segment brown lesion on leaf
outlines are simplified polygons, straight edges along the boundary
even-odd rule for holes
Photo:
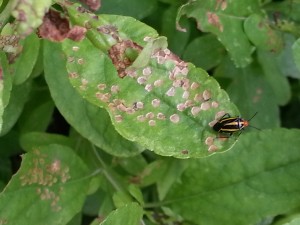
[[[60,42],[64,40],[66,38],[68,38],[75,41],[79,41],[83,39],[87,30],[86,28],[78,26],[71,27],[70,24],[69,20],[61,15],[58,11],[53,10],[49,10],[44,16],[42,25],[40,26],[38,30],[38,34],[41,38],[48,39],[52,41]]]
[[[2,49],[6,52],[13,52],[11,51],[19,47],[19,45],[20,37],[16,35],[0,35],[0,49]]]
[[[118,28],[112,25],[103,25],[105,26],[101,26],[97,28],[97,32],[98,31],[101,33],[109,35],[113,38],[118,42],[121,42],[122,41],[120,37],[119,38],[119,34],[117,29]]]
[[[126,74],[125,70],[130,66],[131,66],[134,60],[129,58],[127,54],[126,53],[127,50],[132,50],[137,52],[140,53],[142,49],[142,47],[130,40],[124,40],[117,43],[110,48],[108,52],[111,59],[113,63],[117,70],[119,77],[122,78],[126,76]]]
[[[4,52],[8,53],[8,59],[9,63],[13,63],[18,56],[22,51],[23,48],[21,44],[20,46],[20,36],[16,35],[0,35],[0,50],[1,48]]]
[[[221,32],[223,32],[224,27],[223,26],[223,25],[220,20],[218,15],[215,13],[211,12],[207,12],[206,16],[207,14],[207,17],[208,23],[214,26]]]
[[[215,9],[217,10],[220,9],[223,11],[227,8],[227,0],[217,0]]]
[[[69,168],[68,166],[62,165],[62,162],[58,159],[51,159],[45,154],[43,154],[37,149],[33,151],[34,157],[32,160],[32,166],[27,171],[21,172],[19,179],[21,186],[32,186],[36,188],[36,193],[41,201],[46,201],[50,204],[52,211],[60,211],[62,208],[59,203],[61,194],[64,190],[63,186],[59,186],[67,181],[71,178]]]
[[[4,218],[0,218],[0,225],[4,225],[8,224],[8,220]]]

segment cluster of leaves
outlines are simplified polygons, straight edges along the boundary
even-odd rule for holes
[[[272,1],[260,1],[200,0],[185,2],[178,0],[154,0],[102,1],[85,1],[84,5],[97,12],[92,13],[79,4],[68,1],[4,0],[1,5],[0,24],[0,192],[0,225],[37,224],[95,224],[166,225],[269,224],[278,225],[299,223],[300,191],[300,147],[299,129],[280,128],[280,124],[297,127],[300,83],[300,2],[296,0]],[[250,123],[262,129],[222,139],[211,127],[225,112],[238,117],[239,110],[246,119],[258,111],[258,116]],[[280,118],[280,107],[284,110]],[[18,162],[22,153],[21,166]]]

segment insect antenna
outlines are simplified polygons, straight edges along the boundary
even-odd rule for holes
[[[259,112],[256,112],[248,121],[248,122],[252,120],[257,114]],[[251,127],[256,129],[260,131],[262,130],[258,128],[250,125],[247,126],[250,127]]]

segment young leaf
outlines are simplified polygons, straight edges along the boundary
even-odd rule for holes
[[[184,172],[181,178],[181,182],[173,185],[165,200],[170,208],[187,220],[197,224],[216,225],[214,224],[233,225],[257,224],[267,218],[274,217],[299,207],[300,197],[300,175],[299,171],[300,159],[299,144],[300,146],[299,130],[276,129],[276,130],[253,132],[241,135],[238,142],[231,151],[208,158],[189,161],[189,166]]]
[[[136,203],[129,203],[122,207],[117,209],[108,215],[108,217],[99,225],[122,225],[126,224],[135,225],[140,225],[143,213],[143,211],[141,207]]]
[[[89,172],[86,166],[70,148],[58,145],[44,146],[24,155],[21,167],[4,190],[0,195],[0,221],[5,221],[9,224],[41,224],[56,225],[64,225],[74,216],[80,211],[88,188],[91,177],[87,176]]]
[[[98,20],[90,14],[82,15],[76,9],[75,20],[80,24],[89,19],[91,26],[88,36],[91,42],[87,39],[77,42],[66,40],[63,44],[63,49],[67,57],[67,68],[70,81],[83,97],[99,107],[103,107],[108,111],[117,130],[127,139],[138,142],[146,148],[154,151],[158,154],[180,158],[203,157],[210,155],[216,151],[221,152],[229,149],[235,141],[234,139],[219,140],[212,128],[213,124],[225,113],[237,114],[237,109],[229,100],[228,96],[219,86],[217,82],[204,71],[192,65],[181,60],[166,48],[163,37],[149,37],[146,31],[151,29],[144,24],[128,18],[121,19],[114,21],[115,16],[103,15]],[[135,62],[130,62],[124,53],[128,49],[134,49],[140,52]],[[139,26],[139,35],[132,36],[130,32]],[[129,21],[125,28],[123,23],[118,21]],[[105,33],[101,32],[103,26],[107,29]],[[101,40],[101,45],[97,44],[95,40]],[[97,45],[102,51],[97,49]]]

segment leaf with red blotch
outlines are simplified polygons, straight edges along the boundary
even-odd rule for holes
[[[86,28],[78,26],[71,27],[70,25],[70,21],[66,18],[62,17],[60,13],[57,11],[53,10],[49,10],[49,11],[44,17],[42,25],[38,28],[38,33],[41,38],[48,39],[52,41],[60,42],[67,38],[68,38],[75,41],[79,41],[84,38],[86,32]]]

